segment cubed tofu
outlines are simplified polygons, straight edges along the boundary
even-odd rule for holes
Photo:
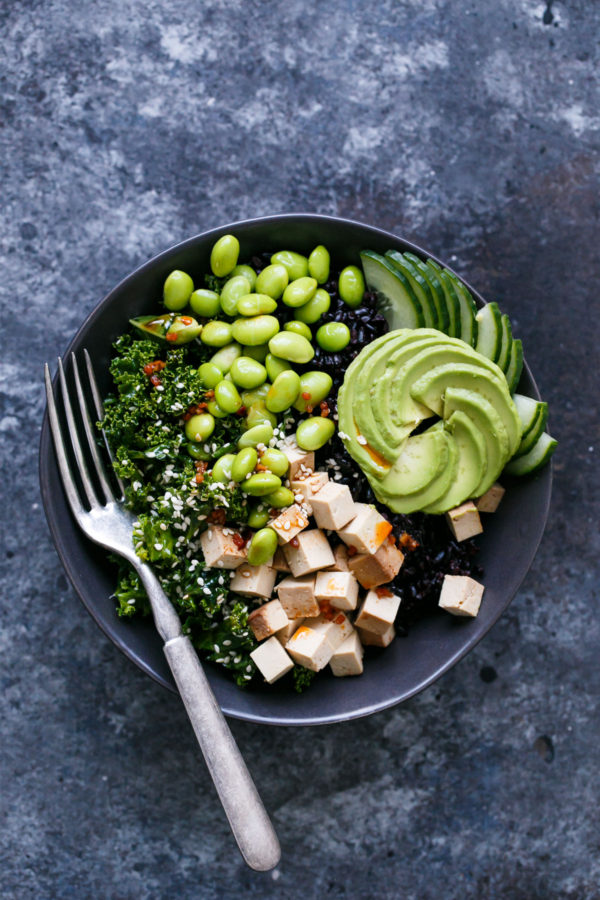
[[[276,551],[272,560],[271,565],[275,570],[277,572],[290,573],[291,571],[289,565],[286,560],[282,548],[278,547]]]
[[[288,652],[295,662],[313,671],[319,671],[326,666],[333,654],[334,649],[327,638],[326,633],[314,629],[303,623],[295,632],[285,646]]]
[[[318,526],[323,529],[338,530],[349,523],[356,515],[356,507],[349,488],[345,485],[331,481],[319,490],[311,499],[312,513]]]
[[[382,635],[394,623],[400,604],[400,599],[390,591],[381,588],[367,592],[355,621],[356,628],[373,632]]]
[[[275,569],[267,565],[252,566],[247,563],[244,563],[235,570],[235,576],[230,580],[230,589],[235,592],[247,597],[259,597],[270,598],[272,594],[277,574]]]
[[[298,504],[294,504],[284,510],[274,519],[269,523],[269,527],[273,528],[277,533],[280,544],[286,544],[308,526],[309,522],[308,516]]]
[[[363,553],[348,557],[348,566],[363,588],[371,589],[387,583],[394,579],[398,573],[404,561],[404,555],[390,538],[387,538],[374,555]]]
[[[329,481],[327,473],[323,472],[316,472],[303,478],[291,480],[290,486],[294,494],[302,494],[304,503],[310,504],[311,498],[323,488]]]
[[[477,616],[485,586],[468,576],[454,575],[445,575],[440,595],[439,606],[454,615],[473,617]]]
[[[289,461],[290,465],[287,476],[290,481],[295,480],[299,477],[311,475],[314,471],[315,465],[315,459],[314,452],[310,451],[308,452],[301,449],[294,444],[282,448]]]
[[[286,626],[276,632],[275,636],[284,647],[287,642],[292,636],[298,628],[302,625],[305,620],[302,616],[298,618],[292,619],[288,618],[288,622]],[[306,623],[310,625],[310,622]]]
[[[316,573],[315,593],[316,599],[326,601],[337,609],[352,610],[356,608],[358,597],[358,583],[355,577],[349,572],[326,571]]]
[[[349,676],[362,674],[363,670],[363,659],[364,651],[357,632],[353,631],[344,641],[334,653],[330,660],[330,666],[333,675],[337,677]]]
[[[346,572],[350,571],[349,562],[348,549],[344,543],[337,545],[333,550],[335,562],[330,568],[334,571],[341,571]]]
[[[487,492],[480,497],[475,502],[475,506],[479,512],[492,513],[496,511],[505,493],[505,489],[497,482],[489,488]]]
[[[294,542],[298,546],[293,546],[289,543],[285,544],[284,549],[285,556],[294,577],[299,577],[328,567],[334,563],[334,557],[325,535],[320,529],[309,529],[298,534]]]
[[[245,547],[240,549],[233,540],[235,533],[233,529],[217,525],[210,525],[206,531],[200,536],[200,542],[207,567],[212,568],[235,569],[247,559],[247,551]]]
[[[483,532],[483,530],[478,510],[472,501],[468,501],[446,513],[446,520],[456,539],[460,542]]]
[[[250,613],[248,617],[248,623],[255,637],[259,641],[274,634],[287,625],[288,618],[279,600],[275,599],[268,602]]]
[[[315,575],[307,575],[299,578],[289,577],[283,579],[277,586],[277,590],[280,602],[288,618],[307,617],[317,617],[320,611],[315,595]]]
[[[359,628],[358,632],[361,643],[365,646],[373,646],[385,648],[392,642],[396,635],[394,625],[392,624],[381,634]]]
[[[292,660],[280,643],[275,637],[271,637],[266,641],[254,650],[250,652],[250,656],[265,679],[268,683],[272,684],[292,669],[294,664]]]
[[[355,503],[356,516],[343,529],[338,530],[339,536],[346,545],[361,553],[375,554],[392,530],[392,525],[371,505],[360,503]]]
[[[352,624],[343,611],[336,610],[332,613],[322,614],[316,619],[311,620],[305,623],[312,629],[319,633],[325,634],[334,652],[340,646],[353,631],[354,629]]]

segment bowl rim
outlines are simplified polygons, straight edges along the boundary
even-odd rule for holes
[[[267,216],[239,220],[201,232],[174,244],[145,261],[122,279],[92,308],[70,340],[62,358],[69,356],[81,333],[91,327],[98,316],[128,284],[184,249],[242,228],[279,223],[316,222],[337,226],[341,225],[354,227],[395,243],[400,242],[421,257],[426,256],[453,272],[467,286],[479,308],[486,302],[482,296],[470,283],[443,260],[413,241],[403,236],[360,221],[317,213],[301,212],[274,214]],[[449,657],[431,673],[412,688],[394,696],[338,714],[302,716],[274,716],[231,708],[226,704],[220,704],[224,715],[243,721],[280,726],[308,726],[340,723],[368,716],[400,704],[429,687],[473,649],[490,631],[509,606],[531,566],[543,537],[550,507],[553,475],[553,460],[543,471],[547,484],[535,541],[530,545],[523,577],[515,589],[508,595],[480,634],[473,635],[465,641],[458,651]],[[40,434],[38,468],[42,501],[48,527],[59,558],[73,588],[87,611],[106,637],[143,672],[163,687],[176,694],[175,686],[163,678],[124,640],[104,623],[96,607],[81,590],[62,536],[58,518],[54,514],[48,475],[49,467],[54,464],[52,439],[50,434],[47,405],[45,404]],[[532,384],[534,397],[540,398],[538,387],[525,359],[523,367]],[[52,379],[55,390],[58,376],[57,372]],[[209,679],[211,670],[207,667]]]

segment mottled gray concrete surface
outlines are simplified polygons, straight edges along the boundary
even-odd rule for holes
[[[465,898],[592,898],[600,896],[598,784],[598,430],[597,417],[599,86],[599,4],[518,0],[379,2],[180,2],[17,0],[0,4],[1,267],[2,327],[0,442],[3,474],[0,743],[1,768],[0,893],[8,898]],[[83,317],[130,270],[173,242],[226,221],[281,211],[321,211],[374,223],[414,238],[444,258],[510,313],[551,412],[550,429],[560,440],[550,524],[534,566],[508,613],[480,646],[431,689],[400,707],[362,721],[327,728],[274,730],[237,722],[232,725],[276,822],[283,846],[282,864],[272,875],[251,874],[239,860],[178,701],[136,670],[97,630],[68,585],[48,535],[38,497],[36,451],[42,410],[41,363],[62,351]]]

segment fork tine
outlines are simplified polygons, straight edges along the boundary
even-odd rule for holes
[[[77,360],[73,352],[71,358],[80,412],[88,445],[99,481],[100,481],[105,497],[106,502],[114,501],[114,495],[111,487],[108,481],[104,465],[98,452],[98,448],[93,433],[91,420],[82,387]]]
[[[69,434],[79,472],[80,478],[87,498],[89,503],[92,508],[97,508],[99,504],[94,491],[89,472],[82,449],[69,396],[63,367],[61,358],[59,356],[58,363],[59,379]]]
[[[85,511],[81,503],[77,489],[71,474],[56,408],[49,367],[46,362],[44,371],[47,405],[50,426],[60,473],[66,496],[72,511],[76,518]]]
[[[83,350],[92,395],[98,420],[102,421],[104,417],[104,407],[98,387],[91,359],[87,349]],[[123,499],[125,495],[125,488],[122,480],[114,470],[114,456],[103,428],[101,431],[106,449],[113,468],[113,473],[121,493],[120,499]]]

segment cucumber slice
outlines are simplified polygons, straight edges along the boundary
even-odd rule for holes
[[[497,361],[498,366],[505,372],[509,364],[511,349],[513,341],[512,334],[512,329],[510,320],[506,314],[501,315],[502,337],[502,341],[500,350]]]
[[[411,262],[420,272],[429,285],[436,309],[438,322],[437,329],[449,335],[450,317],[444,292],[436,270],[418,257],[411,253],[405,253],[404,257]]]
[[[411,288],[406,278],[386,259],[373,251],[365,250],[360,255],[366,282],[368,289],[376,293],[381,311],[385,317],[391,330],[403,328],[419,328],[424,326],[425,319],[421,305]]]
[[[462,282],[454,273],[447,269],[443,270],[454,286],[460,305],[460,333],[459,337],[469,345],[475,346],[477,341],[477,322],[476,318],[477,308],[472,296],[466,287]]]
[[[425,320],[425,327],[438,329],[437,316],[437,311],[428,284],[413,264],[397,251],[390,250],[385,253],[385,258],[389,260],[407,279],[411,288],[418,299],[422,307]]]
[[[513,393],[517,388],[521,375],[523,364],[523,351],[521,339],[514,339],[512,342],[510,357],[505,373],[509,389]]]
[[[548,404],[544,402],[540,402],[538,408],[538,413],[531,427],[527,433],[523,438],[512,458],[518,458],[527,454],[535,445],[543,433],[547,423],[548,413]]]
[[[513,396],[513,400],[523,427],[522,434],[522,439],[527,436],[535,425],[545,406],[547,411],[547,404],[527,396],[516,393]]]
[[[531,474],[537,471],[547,463],[553,454],[557,445],[557,441],[544,431],[541,435],[531,450],[526,454],[516,459],[512,459],[505,468],[505,472],[511,475],[520,476]]]
[[[453,337],[461,338],[461,308],[459,299],[453,284],[444,270],[439,270],[438,274],[445,295],[446,305],[450,319],[448,334]],[[428,265],[433,261],[428,260]]]
[[[476,315],[478,326],[478,331],[476,349],[477,351],[496,363],[500,354],[502,335],[501,314],[497,302],[492,302],[486,304],[483,308],[479,309]]]

